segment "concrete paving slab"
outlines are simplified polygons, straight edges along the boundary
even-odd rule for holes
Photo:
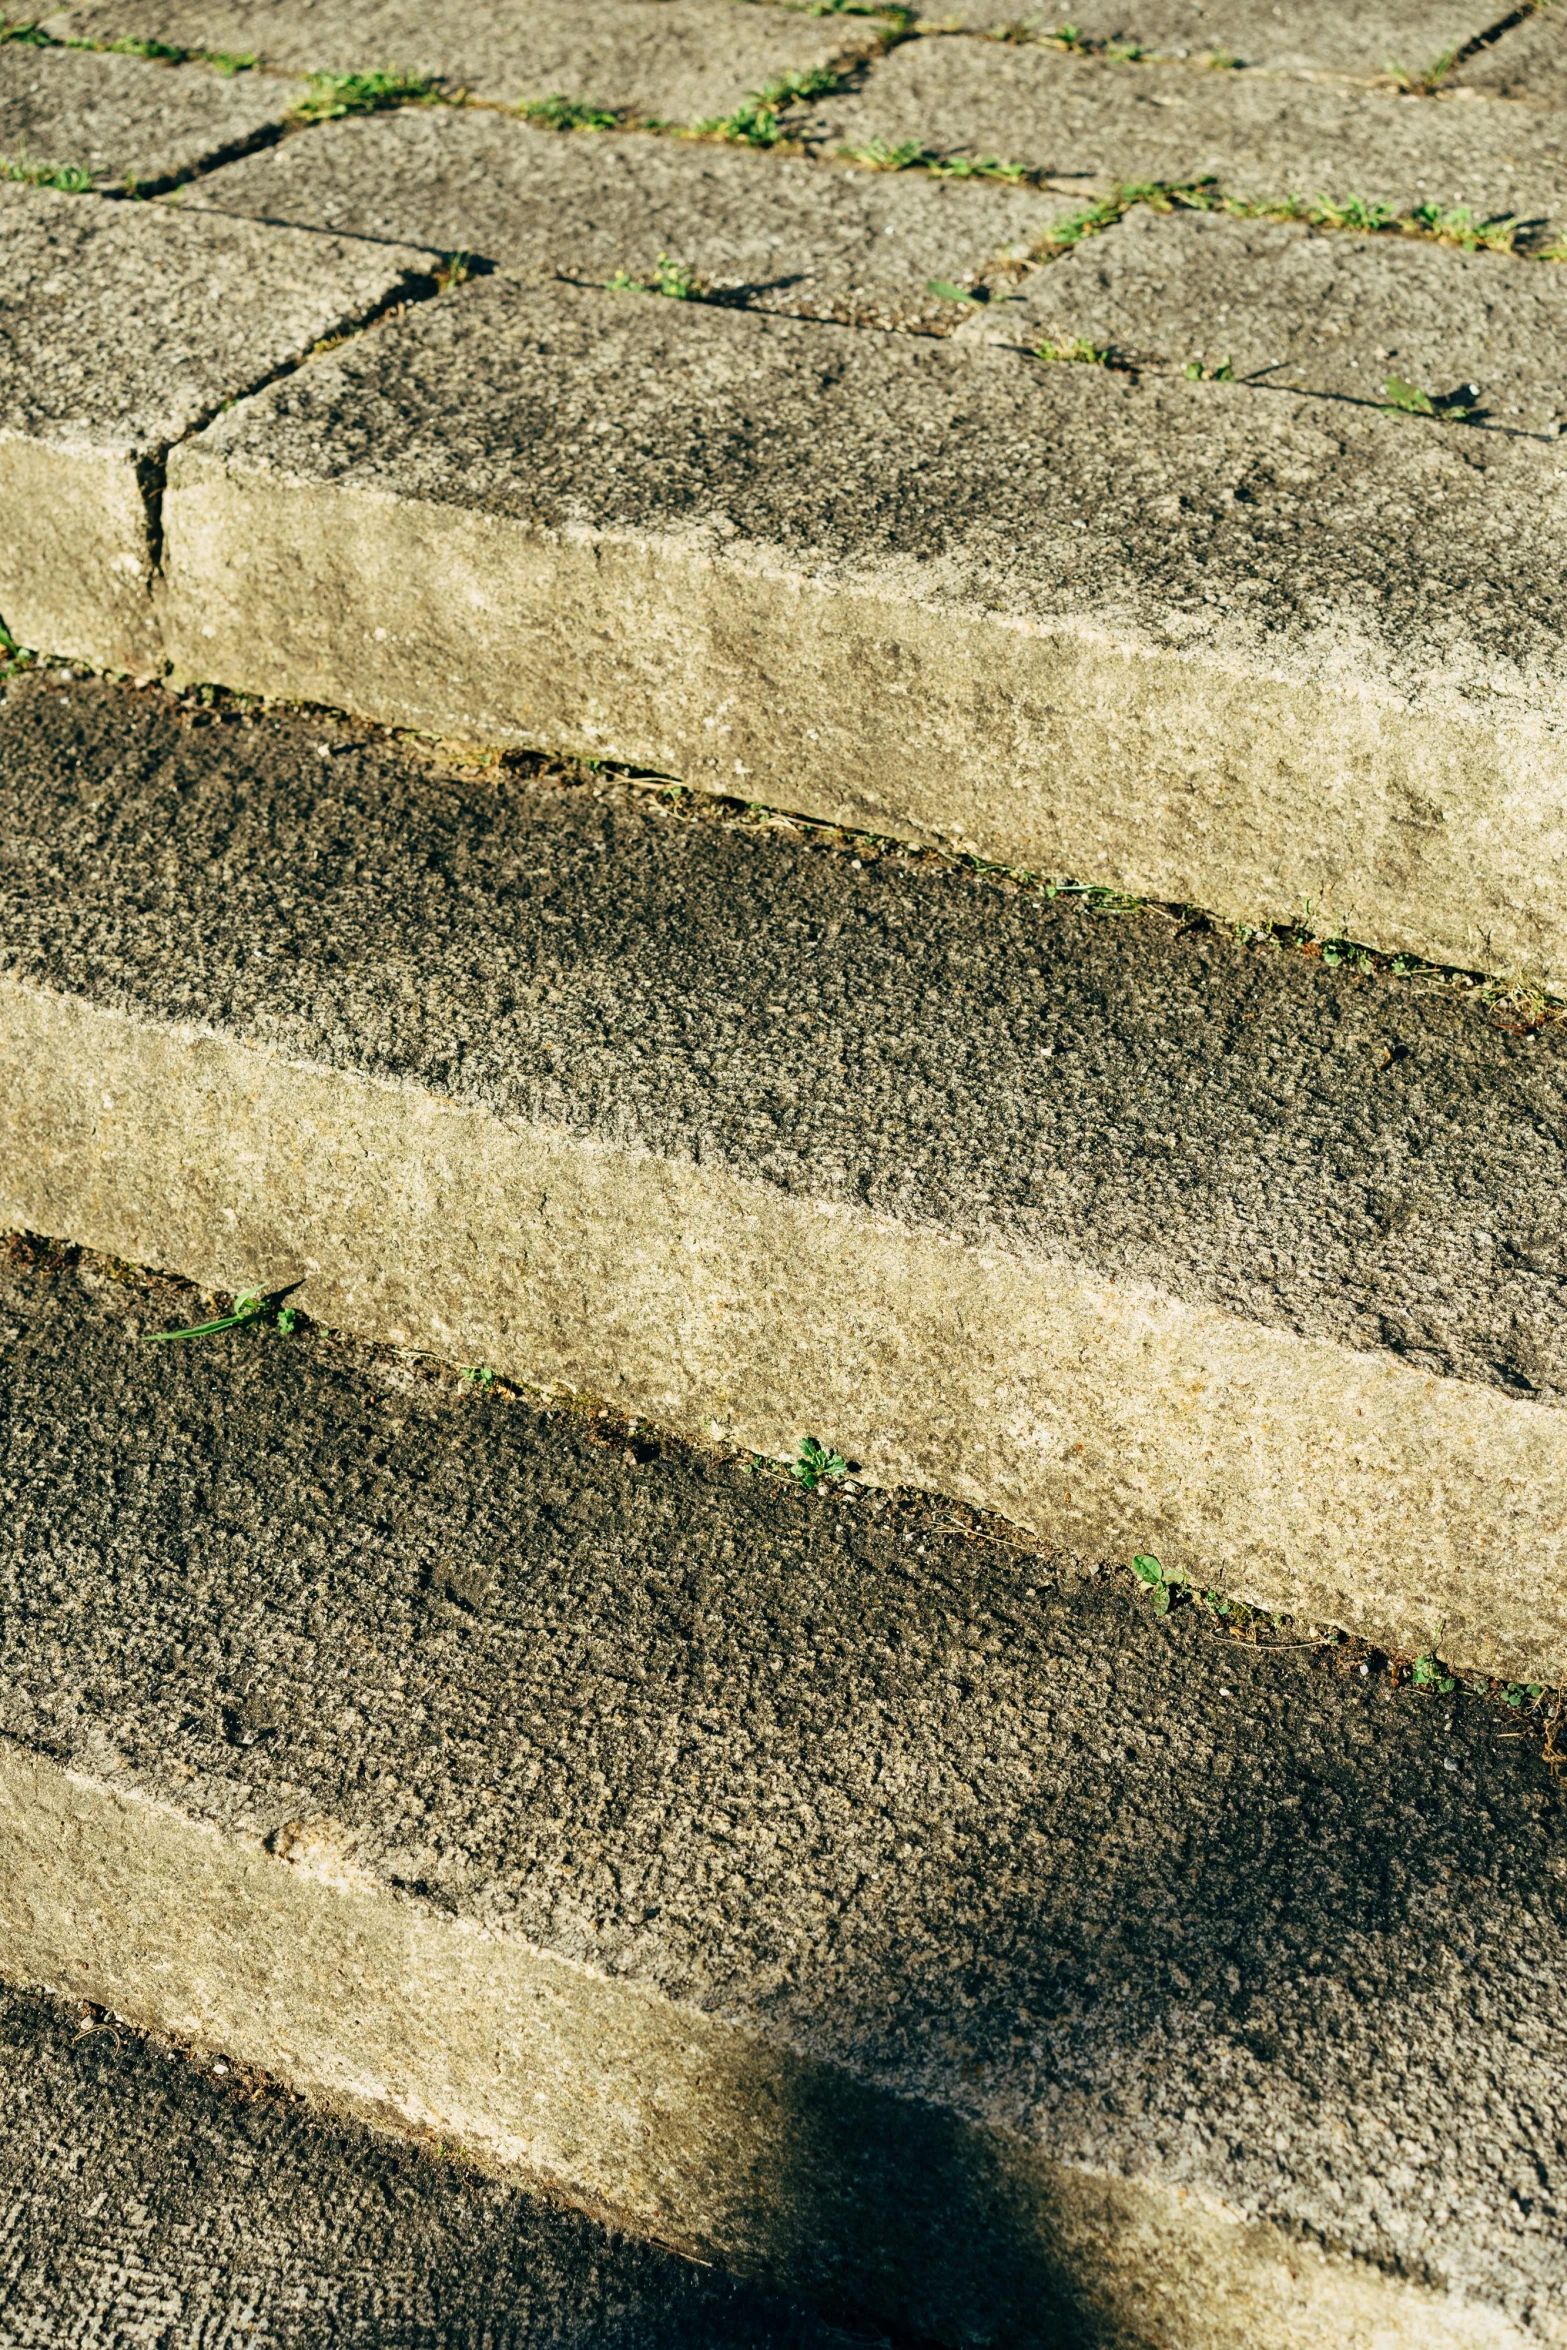
[[[1087,44],[1165,56],[1227,59],[1239,66],[1369,77],[1384,75],[1391,63],[1419,72],[1487,31],[1498,13],[1486,0],[1377,0],[1365,7],[1334,0],[1304,8],[1284,0],[1084,0],[1065,14],[1038,5],[1008,10],[1004,0],[931,0],[920,15],[932,25],[951,24],[983,30],[1023,28],[1049,34],[1068,21]]]
[[[663,2240],[938,2341],[1177,2350],[1517,2350],[1567,2334],[1567,2270],[1556,2180],[1566,1897],[1561,1799],[1508,1706],[1333,1669],[1329,1651],[1238,1642],[1192,1604],[1149,1618],[1125,1575],[998,1543],[916,1496],[840,1498],[565,1411],[554,1415],[313,1331],[252,1328],[177,1348],[138,1343],[200,1310],[191,1293],[35,1252],[0,1289],[7,1504],[0,1526],[0,1964],[273,2075],[316,2102],[436,2135],[499,2174],[548,2182]],[[252,2176],[265,2197],[289,2175],[259,2128]],[[416,2267],[428,2239],[415,2219],[388,2282]],[[515,2259],[497,2214],[487,2259]],[[189,2140],[175,2104],[167,2159]]]
[[[265,65],[291,73],[396,71],[433,77],[448,90],[503,105],[554,95],[682,124],[731,114],[749,94],[789,74],[807,74],[848,55],[873,53],[882,39],[875,23],[732,0],[528,0],[527,7],[501,10],[477,0],[431,8],[420,0],[126,0],[84,0],[45,19],[50,30],[76,38],[151,37],[192,48],[257,53]]]
[[[10,2343],[158,2342],[161,2350],[196,2350],[235,2337],[304,2350],[342,2342],[406,2350],[779,2350],[851,2350],[860,2339],[729,2279],[402,2141],[322,2118],[277,2085],[211,2055],[139,2035],[101,2010],[0,1987],[0,2328]]]
[[[0,351],[0,615],[18,641],[133,673],[156,672],[162,656],[150,589],[157,555],[158,499],[166,450],[225,404],[304,356],[316,341],[358,321],[405,289],[429,287],[433,257],[402,248],[266,228],[240,219],[0,184],[0,267],[7,297]]]
[[[0,45],[0,162],[22,171],[82,174],[95,189],[154,191],[247,150],[280,127],[304,86],[254,75],[223,76],[202,65],[183,66],[11,41]]]
[[[1069,200],[1030,188],[945,182],[922,175],[830,169],[799,159],[638,135],[551,135],[484,111],[423,109],[336,122],[205,178],[183,201],[268,219],[468,253],[504,268],[602,284],[621,274],[655,284],[662,259],[695,274],[703,289],[749,307],[884,326],[948,327],[960,307],[929,292],[931,279],[971,284],[1000,258],[1026,256],[1070,209]]]
[[[1091,192],[1119,182],[1185,182],[1215,174],[1227,190],[1250,197],[1356,197],[1404,212],[1421,203],[1567,224],[1567,117],[1542,108],[1497,107],[1462,98],[1409,98],[1265,72],[1216,72],[1191,64],[1122,66],[1042,48],[955,38],[911,42],[896,48],[852,94],[820,102],[812,133],[829,151],[881,142],[1014,161]]]
[[[985,1504],[1091,1552],[1144,1550],[1251,1601],[1338,1622],[1412,1652],[1442,1637],[1455,1657],[1542,1681],[1567,1675],[1563,1110],[1567,1031],[1518,1032],[1518,1015],[1145,917],[1121,923],[897,855],[870,865],[769,832],[673,821],[622,788],[433,778],[317,722],[183,729],[164,698],[44,680],[13,692],[4,717],[4,1044],[0,1216],[237,1288],[302,1282],[297,1301],[325,1322],[613,1401],[624,1412],[786,1456],[815,1430],[885,1484],[908,1481]]]
[[[1067,350],[1085,342],[1138,370],[1224,367],[1256,386],[1383,405],[1390,376],[1440,399],[1473,385],[1474,430],[1554,434],[1567,411],[1567,271],[1503,255],[1465,252],[1405,238],[1347,236],[1284,223],[1137,207],[1120,223],[969,312],[959,337]]]
[[[1559,108],[1567,103],[1567,29],[1560,14],[1543,7],[1467,62],[1454,78],[1456,86],[1482,94]]]
[[[1305,899],[1342,934],[1475,967],[1567,975],[1567,836],[1563,832],[1562,454],[1555,446],[1223,386],[1041,365],[1014,354],[493,277],[405,315],[236,409],[174,456],[165,501],[167,642],[182,673],[480,741],[529,743],[626,761],[840,822],[1105,881],[1248,920],[1297,918]]]

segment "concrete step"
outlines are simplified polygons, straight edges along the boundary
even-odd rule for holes
[[[182,676],[326,703],[433,732],[606,756],[849,824],[1096,879],[1249,920],[1298,918],[1305,901],[1344,935],[1485,968],[1567,977],[1567,871],[1555,716],[1564,672],[1557,447],[1499,435],[1481,471],[1453,432],[1400,415],[1187,381],[1143,380],[981,350],[494,276],[406,314],[238,407],[172,453],[164,506],[164,640]]]
[[[15,638],[116,670],[154,674],[163,663],[152,593],[160,555],[163,474],[169,448],[238,397],[303,359],[312,347],[412,291],[432,289],[440,257],[393,246],[272,228],[232,218],[0,183],[0,248],[8,297],[0,413],[0,611]]]
[[[1147,2350],[1514,2350],[1567,2338],[1560,2185],[1564,1847],[1536,1714],[1432,1677],[1423,1685],[1266,1623],[1238,1638],[1196,1599],[1154,1616],[1134,1583],[933,1501],[794,1481],[579,1409],[546,1410],[416,1358],[270,1322],[156,1347],[213,1301],[112,1262],[17,1246],[3,1288],[4,1513],[0,1513],[0,1970],[271,2075],[321,2107],[432,2135],[497,2176],[552,2189],[756,2280],[947,2343],[1088,2344]]]
[[[504,106],[558,94],[596,108],[686,125],[732,115],[752,93],[793,75],[803,80],[880,48],[884,30],[877,21],[757,4],[739,9],[727,0],[529,0],[525,8],[498,10],[480,0],[444,0],[437,10],[413,0],[268,0],[260,8],[251,0],[82,0],[44,18],[45,29],[60,37],[97,41],[150,37],[194,49],[251,51],[271,71],[349,75],[378,71],[431,77],[449,93]]]
[[[490,2180],[443,2153],[320,2116],[277,2085],[213,2052],[140,2035],[89,2002],[68,2008],[33,1993],[0,1987],[0,2336],[8,2345],[159,2344],[161,2350],[205,2350],[214,2342],[263,2343],[301,2350],[348,2344],[374,2350],[744,2350],[843,2350],[878,2338],[834,2326],[565,2208]]]
[[[0,954],[4,960],[0,1215],[232,1289],[285,1286],[322,1321],[612,1401],[623,1411],[783,1456],[814,1430],[885,1484],[907,1481],[961,1495],[1097,1553],[1144,1551],[1257,1603],[1538,1680],[1567,1676],[1562,1137],[1567,1035],[1539,1001],[1367,969],[1152,913],[1117,915],[860,841],[815,842],[593,777],[538,776],[397,753],[337,719],[223,718],[147,693],[38,673],[12,682],[0,724]]]

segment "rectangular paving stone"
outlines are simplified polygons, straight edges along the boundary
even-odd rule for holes
[[[10,2342],[145,2341],[154,2326],[161,2350],[192,2350],[233,2336],[236,2311],[246,2339],[293,2345],[345,2342],[517,2350],[850,2350],[875,2343],[541,2197],[527,2195],[426,2149],[316,2113],[288,2091],[215,2053],[136,2033],[100,2009],[0,1987],[0,2178],[4,2183],[0,2321]]]
[[[1411,239],[1316,232],[1303,225],[1136,207],[1122,222],[968,312],[959,337],[1067,350],[1084,341],[1136,370],[1225,365],[1255,386],[1381,404],[1390,376],[1441,398],[1478,385],[1476,430],[1552,433],[1567,413],[1567,272],[1547,263],[1488,253],[1469,253]]]
[[[1567,115],[1458,98],[1408,98],[1272,73],[1216,72],[1191,64],[1125,66],[1068,56],[1048,48],[953,38],[905,43],[881,62],[856,93],[820,102],[812,133],[828,152],[880,142],[1013,161],[1090,190],[1122,182],[1186,182],[1212,174],[1229,191],[1250,197],[1360,198],[1404,212],[1422,203],[1469,208],[1482,217],[1517,216],[1567,226]]]
[[[1228,58],[1240,66],[1372,77],[1385,73],[1391,62],[1419,72],[1486,31],[1499,12],[1481,0],[1377,0],[1371,5],[1355,5],[1352,0],[1233,0],[1082,0],[1063,13],[1039,6],[1008,12],[1003,0],[933,0],[920,13],[931,24],[949,23],[983,30],[1020,25],[1047,33],[1068,22],[1087,40],[1161,55]]]
[[[302,84],[250,74],[223,76],[202,65],[180,66],[11,41],[0,45],[0,162],[19,171],[82,173],[95,189],[154,191],[207,166],[227,160],[276,131],[302,93]]]
[[[1457,1659],[1548,1681],[1567,1670],[1567,1348],[1563,1320],[1567,1033],[1487,1006],[1144,917],[1121,922],[897,855],[870,864],[772,832],[671,820],[621,788],[435,778],[320,721],[184,728],[164,698],[46,679],[12,690],[1,727],[0,1218],[240,1290],[300,1283],[294,1302],[327,1323],[612,1402],[623,1413],[787,1457],[814,1432],[876,1479],[962,1495],[1096,1555],[1142,1551],[1257,1604],[1341,1623],[1410,1654],[1441,1640]]]
[[[8,1974],[193,2043],[208,2081],[213,2056],[619,2219],[620,2226],[927,2341],[1242,2350],[1530,2350],[1567,2332],[1567,2273],[1555,2182],[1566,1911],[1560,1801],[1538,1757],[1543,1724],[1498,1702],[1320,1667],[1327,1652],[1233,1640],[1195,1603],[1153,1620],[1124,1567],[1087,1576],[1058,1552],[1010,1548],[915,1496],[842,1498],[567,1411],[552,1414],[304,1328],[147,1347],[206,1301],[100,1263],[49,1271],[43,1249],[0,1288],[6,1501],[0,1532],[0,1963]],[[582,2307],[585,2227],[519,2223],[461,2169],[420,2195],[411,2162],[323,2130],[313,2186],[263,2108],[235,2177],[212,2175],[230,2133],[190,2126],[195,2086],[167,2087],[158,2160],[133,2134],[110,2162],[101,2121],[71,2134],[110,2249],[156,2244],[198,2182],[211,2198],[180,2266],[198,2274],[235,2242],[234,2204],[288,2204],[296,2292],[324,2232],[351,2311],[362,2266],[330,2228],[362,2224],[389,2295],[441,2278],[442,2214],[479,2201],[487,2219],[436,2339],[463,2342],[487,2279],[512,2268],[518,2316]],[[771,2343],[778,2316],[701,2273],[682,2288],[648,2258],[652,2307]],[[598,2254],[606,2286],[638,2275],[628,2247]],[[262,2236],[255,2257],[263,2292],[283,2265]],[[117,2229],[127,2170],[147,2189]]]
[[[551,135],[478,110],[413,109],[395,114],[338,121],[205,178],[182,201],[284,222],[456,251],[505,268],[603,284],[620,273],[654,284],[662,261],[695,273],[702,289],[750,307],[888,326],[949,325],[959,310],[928,290],[932,279],[969,285],[994,268],[999,284],[1069,210],[1068,200],[1030,188],[946,182],[923,175],[828,169],[801,159],[637,135]]]
[[[45,19],[50,30],[77,38],[151,37],[192,48],[255,52],[268,67],[292,73],[394,71],[432,76],[448,90],[502,105],[559,94],[598,106],[684,123],[729,115],[753,92],[789,74],[808,74],[845,56],[875,53],[882,36],[874,22],[727,0],[528,0],[525,7],[498,9],[480,0],[444,0],[438,9],[416,0],[146,0],[88,0]]]
[[[316,341],[361,319],[401,291],[428,287],[433,257],[401,248],[268,228],[233,218],[0,184],[0,280],[7,296],[0,352],[0,617],[19,642],[119,670],[149,675],[163,660],[151,591],[158,554],[158,504],[166,450],[228,402],[304,356]]]
[[[181,674],[494,744],[520,743],[616,759],[830,820],[1190,902],[1241,920],[1312,918],[1343,935],[1476,967],[1567,977],[1567,841],[1562,824],[1562,454],[1555,446],[1229,386],[1040,365],[1017,354],[493,277],[406,314],[237,408],[174,453],[164,505],[167,644]]]
[[[1455,77],[1455,86],[1481,94],[1559,108],[1567,103],[1567,27],[1559,13],[1543,7],[1467,61]]]

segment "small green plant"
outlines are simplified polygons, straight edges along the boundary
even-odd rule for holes
[[[994,156],[971,157],[960,153],[936,157],[927,166],[932,176],[963,181],[979,179],[1015,185],[1025,183],[1033,176],[1029,166]]]
[[[91,172],[80,166],[54,166],[33,162],[23,156],[15,158],[0,158],[0,179],[73,194],[90,192],[92,184]]]
[[[960,285],[953,281],[936,278],[927,281],[926,291],[940,300],[949,303],[982,303],[987,298],[984,291]]]
[[[607,281],[607,290],[656,295],[671,299],[690,300],[700,299],[703,291],[702,282],[695,271],[686,264],[673,261],[666,253],[658,256],[653,277],[642,277],[622,269],[616,271]]]
[[[839,151],[841,159],[878,171],[898,172],[917,167],[928,167],[938,160],[935,153],[916,142],[893,144],[877,138],[857,148],[846,148]]]
[[[1043,361],[1053,364],[1078,364],[1104,367],[1110,363],[1110,352],[1082,337],[1060,342],[1047,338],[1037,347],[1036,356]]]
[[[308,77],[306,93],[295,110],[295,120],[312,123],[437,101],[438,93],[429,77],[386,72],[349,74],[316,73]]]
[[[1429,203],[1417,205],[1407,217],[1408,227],[1438,241],[1472,251],[1488,251],[1511,254],[1517,250],[1518,240],[1526,224],[1522,216],[1479,217],[1468,207],[1445,208]]]
[[[1076,25],[1064,24],[1049,31],[1041,32],[1037,37],[1043,42],[1069,53],[1090,54],[1095,44]]]
[[[1443,1672],[1438,1659],[1433,1653],[1425,1653],[1414,1659],[1411,1671],[1413,1686],[1440,1694],[1451,1694],[1456,1686],[1455,1678]]]
[[[839,1482],[850,1474],[850,1464],[840,1451],[826,1449],[815,1437],[807,1436],[802,1440],[797,1459],[790,1464],[790,1473],[808,1491],[816,1491],[822,1484]]]
[[[766,148],[780,144],[788,135],[783,118],[789,111],[837,89],[843,75],[831,66],[784,73],[749,95],[731,116],[704,120],[692,126],[690,136]]]
[[[250,52],[211,51],[203,53],[202,60],[220,74],[228,78],[254,70],[259,62],[258,53]]]
[[[1227,356],[1216,365],[1207,368],[1199,359],[1188,362],[1183,371],[1186,381],[1234,382],[1234,370],[1232,360]]]
[[[1444,395],[1430,394],[1395,374],[1386,379],[1383,389],[1386,407],[1402,413],[1453,422],[1469,422],[1479,415],[1477,385],[1465,385],[1452,393]]]
[[[1103,53],[1106,60],[1111,62],[1134,63],[1143,61],[1148,53],[1142,46],[1133,42],[1112,40],[1106,42]]]
[[[58,45],[36,20],[13,20],[0,19],[0,45],[13,44],[47,47]]]
[[[609,130],[617,127],[619,116],[613,111],[557,93],[543,98],[519,100],[516,111],[520,117],[540,127],[563,133],[583,129]]]
[[[1407,69],[1394,61],[1385,62],[1383,73],[1404,95],[1426,97],[1434,96],[1447,76],[1464,56],[1464,46],[1458,45],[1447,50],[1422,69]]]
[[[1219,51],[1206,53],[1203,62],[1209,70],[1222,71],[1230,71],[1239,70],[1243,61],[1237,54]]]
[[[1169,1612],[1172,1595],[1186,1587],[1188,1580],[1185,1570],[1178,1567],[1165,1568],[1157,1558],[1147,1554],[1135,1554],[1132,1560],[1133,1571],[1148,1590],[1150,1602],[1155,1614],[1162,1616]]]
[[[37,658],[32,650],[21,645],[4,623],[0,620],[0,671],[29,665]]]
[[[218,1330],[242,1330],[244,1323],[262,1322],[275,1299],[275,1290],[244,1290],[228,1314],[218,1314],[205,1323],[190,1323],[188,1330],[142,1330],[141,1337],[146,1347],[166,1347],[178,1337],[216,1337]],[[281,1304],[273,1313],[273,1321],[288,1338],[298,1323],[298,1308]]]
[[[130,56],[150,61],[178,64],[186,62],[191,53],[184,47],[149,38],[126,35],[106,44],[107,53]]]
[[[472,256],[464,250],[446,254],[434,274],[436,286],[442,291],[450,290],[465,283],[471,275]]]
[[[494,1386],[495,1375],[491,1367],[480,1365],[462,1366],[458,1375],[466,1382],[476,1386],[482,1390],[487,1390]]]
[[[1507,1704],[1515,1709],[1534,1704],[1545,1694],[1545,1685],[1535,1684],[1514,1684],[1506,1685],[1502,1693]]]

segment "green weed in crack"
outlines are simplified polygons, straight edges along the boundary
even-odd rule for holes
[[[78,166],[58,166],[35,163],[23,156],[14,158],[0,158],[0,179],[46,189],[75,194],[85,194],[92,189],[92,175],[86,168]]]
[[[429,77],[387,72],[368,72],[352,74],[315,73],[308,78],[305,94],[293,112],[296,122],[316,123],[352,115],[367,114],[405,106],[439,102],[439,92]]]
[[[525,98],[518,101],[515,111],[523,119],[539,127],[562,133],[585,129],[612,130],[619,126],[622,117],[617,111],[604,108],[587,101],[572,99],[559,92],[541,98]]]
[[[832,94],[842,86],[847,69],[826,66],[781,74],[758,91],[749,93],[732,115],[699,121],[690,128],[689,137],[768,148],[781,144],[791,135],[785,125],[787,115],[817,97]]]
[[[239,1293],[230,1312],[197,1324],[170,1331],[142,1333],[143,1343],[164,1343],[210,1336],[270,1319],[283,1335],[293,1334],[299,1318],[297,1309],[281,1301],[287,1292],[252,1292]]]

